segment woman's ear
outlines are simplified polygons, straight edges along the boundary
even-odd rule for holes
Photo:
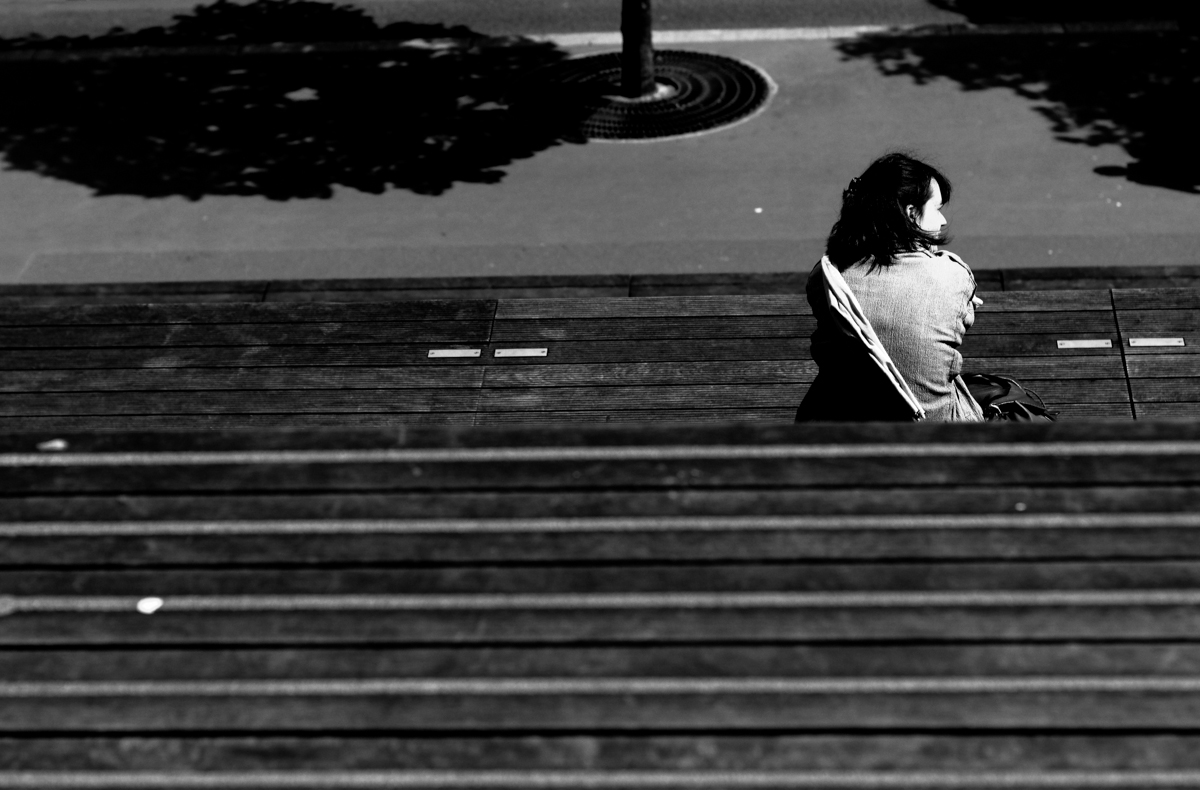
[[[905,209],[907,216],[914,222],[916,222],[918,218],[915,206],[911,204],[908,204]]]

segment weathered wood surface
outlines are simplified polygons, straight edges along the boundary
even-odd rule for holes
[[[816,372],[807,352],[813,325],[803,296],[791,294],[562,298],[353,302],[43,306],[15,307],[0,322],[0,366],[10,372],[0,384],[0,422],[9,430],[62,429],[317,425],[378,425],[471,419],[481,424],[521,422],[706,421],[729,419],[788,421]],[[1143,291],[1091,290],[989,293],[963,348],[964,370],[1015,376],[1030,383],[1064,419],[1134,417],[1133,398],[1186,414],[1188,375],[1170,372],[1170,357],[1187,356],[1196,343],[1149,356],[1125,341],[1140,332],[1189,331],[1191,290]],[[1165,362],[1155,369],[1141,362],[1136,376],[1177,381],[1142,388],[1125,377],[1126,360],[1152,356]],[[1057,341],[1108,339],[1110,348],[1060,349]],[[477,358],[430,359],[430,350],[477,349]],[[496,350],[544,347],[545,356],[496,358]],[[1116,293],[1128,293],[1125,303],[1157,307],[1122,310],[1120,327],[1113,308]],[[296,293],[315,295],[320,282],[299,283]],[[362,285],[346,281],[325,284],[334,290]]]
[[[1200,373],[1197,369],[1197,352],[1200,348],[1200,322],[1197,318],[1200,305],[1191,289],[1174,288],[1157,290],[1136,289],[1112,291],[1117,318],[1123,338],[1131,393],[1138,418],[1193,418],[1200,413]],[[1175,346],[1133,346],[1133,340],[1168,340],[1182,344]]]
[[[270,736],[168,737],[0,738],[0,767],[9,770],[115,770],[150,771],[173,767],[208,773],[223,771],[334,769],[384,770],[453,772],[467,767],[484,770],[528,770],[534,760],[546,770],[578,772],[576,783],[567,778],[556,787],[583,787],[586,779],[603,781],[610,771],[671,771],[679,777],[679,787],[704,786],[689,770],[701,774],[723,770],[734,788],[738,776],[751,776],[767,788],[760,771],[843,771],[874,772],[893,779],[897,787],[929,787],[929,771],[957,772],[962,787],[987,787],[979,771],[1037,772],[1061,785],[1075,771],[1081,780],[1074,787],[1102,786],[1098,781],[1084,782],[1090,771],[1134,772],[1200,768],[1200,737],[1193,735],[1116,735],[1108,733],[1022,735],[969,732],[951,737],[934,734],[870,734],[644,735],[519,735],[495,737],[465,735],[455,738],[407,738],[383,735]],[[1149,785],[1132,777],[1127,786],[1108,782],[1104,786],[1132,789]],[[647,776],[642,784],[629,777],[627,787],[659,786]],[[781,776],[776,787],[796,786],[797,782]],[[901,784],[905,771],[922,773]]]
[[[375,301],[449,299],[632,297],[755,294],[803,294],[810,266],[804,265],[791,272],[753,273],[702,273],[663,275],[574,275],[487,277],[342,279],[257,281],[7,285],[0,286],[0,305],[44,305],[194,302],[331,301]],[[980,290],[991,293],[1079,289],[1196,288],[1200,283],[1200,266],[1147,267],[1101,266],[990,270],[978,270],[974,273]]]
[[[1200,607],[1200,424],[1063,422],[1019,425],[664,425],[308,431],[0,434],[0,732],[0,782],[21,787],[185,787],[196,778],[224,787],[295,786],[525,787],[900,786],[1163,786],[1161,772],[1196,769]],[[462,369],[466,373],[544,374],[537,366]]]

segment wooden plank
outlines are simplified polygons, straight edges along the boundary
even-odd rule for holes
[[[32,431],[57,435],[65,431],[102,432],[120,432],[132,430],[157,431],[274,429],[325,428],[392,428],[419,425],[473,425],[475,417],[472,404],[466,411],[443,410],[422,412],[385,412],[280,413],[145,414],[101,415],[68,415],[0,417],[0,431]]]
[[[1008,376],[1019,380],[1052,378],[1061,379],[1087,379],[1124,378],[1124,370],[1119,353],[1103,356],[1077,356],[1073,355],[1024,357],[964,357],[964,373],[980,372]],[[1198,360],[1197,370],[1200,371],[1200,360]]]
[[[1028,310],[1024,311],[981,311],[977,314],[975,323],[969,331],[968,336],[986,334],[1022,334],[1059,332],[1082,333],[1088,332],[1107,333],[1116,331],[1116,323],[1112,311],[1071,311],[1053,310],[1039,311]]]
[[[977,515],[691,516],[453,519],[386,518],[366,519],[263,518],[255,520],[12,522],[0,525],[0,552],[11,567],[30,564],[51,567],[78,565],[222,565],[352,563],[364,561],[418,563],[489,563],[647,561],[847,560],[1075,558],[1109,559],[1156,558],[1179,559],[1200,557],[1200,515],[1194,513],[1032,514],[1014,511]]]
[[[1158,377],[1154,378],[1133,378],[1130,383],[1135,403],[1168,402],[1200,403],[1200,377],[1179,377],[1173,378]]]
[[[218,346],[425,343],[465,343],[486,341],[491,327],[491,320],[328,323],[276,323],[192,325],[146,325],[131,331],[126,327],[72,327],[0,328],[0,348],[64,348]]]
[[[289,291],[268,291],[266,301],[273,303],[334,302],[348,303],[355,302],[389,302],[436,299],[443,300],[520,299],[572,299],[628,297],[628,288],[625,284],[609,286],[515,287],[471,288],[377,289],[353,290],[349,289]]]
[[[1149,348],[1141,350],[1155,353],[1129,353],[1126,361],[1131,379],[1169,377],[1200,377],[1200,356],[1193,354],[1163,353],[1179,350],[1174,348]],[[1126,349],[1131,352],[1139,349]]]
[[[746,409],[798,407],[807,388],[796,384],[718,384],[683,386],[577,386],[483,389],[480,402],[480,412],[506,411],[562,411],[595,409],[601,403],[606,410],[631,409],[696,409],[727,408]]]
[[[182,346],[142,348],[134,347],[118,348],[24,349],[0,350],[0,370],[87,370],[201,368],[304,367],[365,366],[474,366],[488,363],[491,358],[429,359],[429,349],[466,348],[487,348],[482,338],[476,342],[438,342],[369,344],[335,344],[283,346],[261,345],[233,346]]]
[[[183,302],[202,303],[215,303],[240,301],[261,302],[268,283],[261,281],[243,280],[238,281],[150,282],[64,284],[0,284],[0,303],[6,307],[99,304],[177,303]]]
[[[1200,266],[1098,266],[1094,267],[1013,268],[1004,270],[1005,291],[1052,290],[1071,288],[1097,289],[1102,288],[1120,289],[1137,288],[1194,287],[1200,284]]]
[[[1101,289],[1083,290],[1074,290],[992,292],[981,298],[984,304],[976,306],[976,313],[1007,312],[1087,311],[1112,311],[1110,291]]]
[[[644,275],[633,275],[629,295],[642,298],[668,296],[757,294],[795,294],[804,295],[809,272],[790,271],[763,273],[735,273]]]
[[[96,437],[75,434],[72,447],[81,452],[219,450],[340,450],[409,448],[606,447],[746,446],[750,447],[842,444],[857,454],[859,445],[900,444],[959,444],[966,450],[986,445],[1003,445],[1015,442],[1120,442],[1132,449],[1144,441],[1200,441],[1200,425],[1112,424],[1107,425],[1014,423],[1001,432],[981,431],[974,424],[932,423],[923,426],[901,423],[862,423],[835,425],[748,426],[732,425],[704,426],[682,430],[677,426],[604,427],[592,426],[473,430],[468,428],[450,428],[398,433],[392,431],[246,432],[130,433]],[[0,434],[0,451],[21,452],[34,449],[34,437]]]
[[[928,771],[962,771],[977,776],[982,771],[1014,771],[1019,777],[1040,769],[1052,772],[1045,781],[1065,780],[1064,760],[1073,771],[1106,770],[1129,772],[1195,768],[1198,739],[1186,733],[1163,735],[966,732],[953,734],[755,734],[623,735],[565,734],[481,736],[463,733],[453,738],[342,736],[141,736],[132,749],[129,736],[0,738],[0,765],[9,770],[159,770],[176,765],[181,771],[324,770],[353,767],[365,770],[528,770],[536,768],[582,771],[582,777],[606,778],[603,772],[636,770],[729,771],[758,778],[761,772],[792,770],[845,770],[867,775],[863,787],[888,781],[898,788],[906,770],[925,772],[925,780],[913,775],[911,787],[929,787]],[[1129,789],[1151,786],[1149,778],[1131,779]],[[1071,787],[1089,787],[1083,775]],[[679,787],[688,787],[684,774]]]
[[[776,424],[793,424],[797,407],[789,405],[784,407],[768,408],[754,408],[739,406],[725,408],[599,409],[580,409],[533,411],[510,411],[478,412],[475,417],[475,425],[484,426],[523,424],[552,424],[597,423],[613,424],[630,423],[686,423],[691,424],[721,422],[764,422]]]
[[[268,300],[287,294],[318,293],[332,293],[340,291],[400,291],[405,292],[482,290],[491,291],[501,289],[622,289],[628,294],[630,275],[612,274],[608,275],[525,275],[521,276],[366,278],[319,278],[271,281],[267,296]]]
[[[1200,297],[1195,286],[1185,288],[1144,288],[1116,289],[1112,291],[1114,305],[1118,311],[1168,309],[1200,309]]]
[[[259,728],[274,732],[369,731],[481,732],[543,730],[603,731],[856,730],[944,730],[950,727],[1031,731],[1051,729],[1152,730],[1187,727],[1200,701],[1186,679],[1142,678],[844,680],[839,679],[553,680],[472,681],[434,680],[191,681],[73,684],[44,695],[12,696],[0,710],[0,728],[12,733],[32,729],[42,732],[203,731],[245,731]]]
[[[1189,560],[1090,559],[1083,561],[1062,560],[928,562],[924,561],[793,561],[786,564],[755,562],[675,562],[547,567],[521,565],[500,567],[372,567],[360,559],[357,567],[215,568],[136,569],[116,568],[6,569],[0,573],[0,594],[16,596],[166,596],[445,595],[479,595],[683,593],[920,592],[1115,590],[1192,590],[1200,587],[1200,562]]]
[[[811,382],[817,373],[817,366],[811,360],[795,361],[764,360],[758,361],[635,363],[576,365],[567,364],[492,367],[486,370],[485,386],[493,388],[607,385],[694,385],[752,383],[786,383]]]
[[[1051,404],[1051,410],[1058,412],[1058,419],[1065,420],[1128,420],[1133,418],[1133,406],[1127,401],[1119,403],[1074,403],[1064,402]]]
[[[723,642],[727,643],[934,641],[981,640],[1007,642],[1095,640],[1099,641],[1190,640],[1200,623],[1194,592],[1149,591],[1098,591],[863,593],[664,593],[503,596],[165,596],[163,607],[150,616],[136,611],[137,596],[99,597],[9,598],[12,613],[0,620],[0,645],[39,647],[105,645],[144,646],[221,645],[385,645],[578,643],[600,641],[612,644]]]
[[[1089,732],[1080,735],[1049,732],[1019,734],[969,731],[946,734],[839,733],[835,734],[589,734],[485,735],[461,733],[452,738],[321,734],[316,736],[278,735],[170,735],[0,738],[0,769],[13,770],[180,771],[284,771],[358,769],[363,771],[406,770],[428,771],[553,769],[582,772],[582,778],[611,779],[603,772],[636,770],[729,771],[757,779],[761,772],[794,770],[849,771],[866,776],[863,786],[929,787],[929,771],[961,771],[981,781],[962,777],[962,787],[983,787],[990,771],[1014,771],[1012,786],[1032,771],[1049,771],[1042,786],[1056,782],[1080,788],[1089,787],[1085,774],[1077,779],[1066,771],[1116,771],[1116,779],[1126,772],[1194,769],[1200,766],[1200,738],[1184,731],[1168,735]],[[1133,778],[1124,786],[1106,781],[1105,786],[1133,790],[1152,786],[1152,778]],[[908,785],[900,784],[906,770],[923,772]],[[689,786],[683,776],[678,786]]]
[[[303,389],[299,390],[221,390],[60,393],[0,393],[0,416],[94,415],[250,414],[288,414],[350,412],[391,413],[442,411],[468,411],[474,408],[479,396],[477,390],[469,386],[461,389],[439,388],[433,389],[411,388],[338,390]]]
[[[682,342],[675,340],[640,339],[635,343],[628,340],[548,341],[549,353],[546,359],[489,359],[492,369],[498,371],[504,366],[540,366],[546,364],[631,364],[657,362],[702,363],[708,361],[723,361],[730,363],[746,360],[810,360],[810,340],[807,334],[797,332],[795,337],[695,338]]]
[[[1125,379],[1121,378],[1091,379],[1058,378],[1042,379],[1032,378],[1024,379],[1020,382],[1035,391],[1050,404],[1067,403],[1095,404],[1106,403],[1129,404],[1129,393]]]
[[[25,393],[116,391],[130,392],[215,390],[378,389],[401,389],[424,388],[455,389],[482,386],[484,369],[478,366],[413,366],[405,367],[275,368],[190,369],[170,368],[96,370],[7,371],[0,380],[0,392]]]
[[[1041,334],[991,334],[977,333],[972,330],[966,334],[960,350],[964,358],[1005,357],[1023,356],[1032,357],[1053,357],[1060,358],[1109,356],[1119,360],[1121,353],[1121,337],[1114,331],[1097,332],[1081,331],[1060,331]],[[1086,340],[1105,339],[1110,340],[1110,348],[1084,348],[1062,349],[1057,346],[1057,340]]]
[[[148,456],[144,464],[122,459],[100,465],[9,466],[6,472],[8,494],[109,492],[114,493],[258,491],[324,491],[489,490],[620,489],[624,488],[695,489],[850,486],[869,488],[958,485],[1019,485],[1034,478],[1042,485],[1194,485],[1200,483],[1199,452],[1124,454],[1101,455],[1068,452],[1048,457],[1003,454],[997,445],[939,457],[913,455],[920,463],[900,461],[903,456],[865,455],[794,457],[766,454],[736,460],[683,455],[588,454],[573,459],[551,452],[532,459],[508,454],[483,454],[459,461],[406,460],[403,456],[387,460],[354,460],[337,455],[322,463],[286,457],[273,464],[267,459],[252,463],[205,458],[196,463]],[[998,463],[1003,458],[1021,462]]]
[[[619,339],[631,346],[631,340],[676,339],[689,341],[701,338],[707,339],[808,337],[815,328],[815,319],[803,316],[733,316],[716,320],[706,317],[631,318],[496,320],[491,340],[496,344],[535,341],[573,341]]]
[[[1133,643],[1057,644],[863,644],[761,645],[590,645],[381,647],[192,649],[114,649],[102,651],[62,649],[0,650],[0,668],[6,682],[139,680],[302,679],[430,677],[435,678],[669,678],[772,677],[785,678],[956,677],[1089,676],[1152,675],[1163,677],[1193,678],[1200,668],[1195,644],[1181,641],[1158,644]]]
[[[1067,485],[1039,488],[1022,483],[1002,486],[969,485],[914,488],[845,486],[840,488],[789,489],[748,487],[719,489],[672,488],[655,490],[613,486],[604,489],[543,491],[457,491],[452,497],[436,491],[387,492],[281,491],[178,493],[122,492],[12,494],[0,499],[0,519],[4,522],[80,520],[87,521],[322,519],[427,519],[686,516],[693,515],[901,515],[1027,513],[1194,513],[1199,492],[1195,485]],[[1105,423],[1090,423],[1088,427],[1105,428]],[[753,429],[754,424],[745,422],[738,427]],[[1162,425],[1187,427],[1183,422]]]
[[[1200,341],[1196,336],[1200,326],[1200,318],[1196,309],[1158,309],[1156,310],[1120,310],[1119,315],[1121,329],[1126,335],[1149,334],[1157,337],[1161,333],[1181,332],[1195,343]]]
[[[1200,415],[1200,408],[1194,400],[1185,402],[1137,402],[1136,408],[1139,419],[1192,419]]]
[[[177,324],[200,325],[212,324],[301,323],[425,321],[486,321],[493,317],[496,301],[438,301],[424,300],[386,303],[371,302],[346,305],[325,303],[269,304],[247,302],[224,304],[193,304],[78,305],[66,307],[25,306],[9,308],[0,315],[0,325],[11,327],[28,326],[111,326]]]
[[[575,300],[553,299],[502,300],[497,307],[496,318],[500,320],[571,318],[575,319],[604,318],[718,317],[737,316],[791,315],[811,316],[811,311],[803,295],[744,295],[740,296],[706,296],[646,297],[635,299],[585,299]]]

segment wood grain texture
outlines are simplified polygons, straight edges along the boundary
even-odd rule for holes
[[[1166,309],[1200,309],[1200,300],[1197,287],[1173,288],[1140,288],[1114,289],[1112,293],[1114,305],[1118,311]]]
[[[704,296],[646,297],[635,299],[554,299],[504,300],[497,306],[496,319],[503,320],[562,318],[584,319],[589,318],[621,318],[706,317],[811,315],[811,310],[802,295],[745,295],[741,296]]]
[[[792,337],[734,338],[688,338],[684,340],[639,339],[636,343],[625,339],[582,341],[544,341],[549,350],[547,358],[488,358],[488,365],[498,372],[506,366],[539,366],[548,364],[637,363],[660,362],[701,363],[709,361],[736,362],[746,360],[767,360],[810,361],[810,340],[807,334]]]
[[[623,385],[688,385],[811,382],[817,373],[816,364],[808,360],[798,361],[763,360],[759,361],[635,363],[617,364],[575,365],[568,364],[489,367],[484,378],[485,387],[493,388],[554,386]]]
[[[549,769],[614,771],[636,769],[757,771],[772,770],[902,771],[906,770],[1019,771],[1195,769],[1200,766],[1200,738],[1192,734],[1012,733],[966,731],[953,734],[896,734],[875,732],[843,734],[787,734],[767,733],[663,735],[532,734],[484,736],[465,734],[452,738],[428,738],[373,734],[335,735],[112,736],[0,738],[0,766],[8,770],[252,770],[357,769],[362,770]]]
[[[1200,414],[1200,409],[1194,399],[1184,402],[1156,402],[1136,403],[1135,408],[1140,419],[1165,419],[1169,420],[1182,419],[1192,419]]]
[[[492,318],[497,302],[480,300],[423,301],[354,303],[349,305],[324,303],[278,304],[255,303],[95,305],[79,305],[68,307],[17,307],[6,309],[0,317],[0,325],[9,327],[30,326],[137,326],[140,332],[143,325],[174,324],[194,325],[264,323],[340,323],[412,321],[486,321]]]
[[[289,611],[254,611],[237,604],[237,610],[168,612],[167,607],[150,616],[135,611],[136,598],[125,599],[128,613],[31,612],[9,615],[0,622],[0,645],[11,647],[241,645],[380,645],[587,643],[756,643],[854,641],[858,642],[984,640],[1010,642],[1095,640],[1130,641],[1191,639],[1200,622],[1195,605],[1115,605],[1101,595],[1094,606],[1075,602],[1058,606],[1030,606],[1022,597],[1009,604],[878,606],[761,607],[750,603],[710,609],[670,606],[591,608],[578,596],[570,596],[557,608],[523,606],[499,609],[493,606],[388,610],[375,608],[304,609]],[[8,727],[21,726],[10,718]]]
[[[987,311],[981,310],[968,334],[1021,334],[1062,332],[1077,333],[1091,332],[1108,333],[1117,330],[1113,311],[1085,310],[1074,311],[1056,310]]]
[[[1050,378],[1061,379],[1124,379],[1124,368],[1119,354],[1086,356],[990,357],[964,357],[964,373],[991,373],[1020,379],[1043,379]],[[1200,360],[1196,368],[1200,372]]]
[[[477,391],[472,385],[461,389],[439,388],[256,390],[196,390],[187,392],[169,391],[60,393],[0,393],[0,415],[9,417],[63,415],[79,416],[98,415],[251,414],[284,414],[353,412],[390,413],[473,410],[478,398]]]
[[[1028,513],[1196,513],[1199,488],[1193,485],[1147,484],[1127,486],[1077,484],[1042,487],[1023,483],[1000,486],[978,485],[874,488],[852,485],[837,489],[777,489],[748,487],[713,490],[682,488],[652,490],[614,486],[601,490],[515,491],[456,491],[453,496],[427,491],[387,492],[290,491],[256,492],[153,492],[128,490],[121,494],[77,492],[70,496],[44,491],[0,498],[0,517],[6,522],[79,520],[213,520],[264,519],[511,518],[763,515],[896,515]]]
[[[275,733],[341,731],[459,732],[596,731],[671,731],[714,732],[763,729],[788,731],[992,729],[1027,732],[1088,729],[1145,731],[1188,727],[1198,703],[1194,693],[1105,690],[1073,690],[1064,678],[1060,689],[1004,692],[841,692],[846,680],[827,691],[732,691],[708,694],[658,693],[496,694],[487,691],[437,694],[405,693],[344,694],[312,692],[278,697],[252,690],[227,694],[156,693],[133,697],[108,696],[98,691],[88,700],[48,697],[13,698],[0,710],[0,729],[10,732],[34,729],[39,732],[210,731],[218,732],[263,730]],[[696,717],[696,704],[704,704],[705,717]],[[330,681],[307,684],[318,689]]]
[[[628,287],[624,285],[600,286],[546,286],[477,288],[465,287],[427,288],[299,290],[293,291],[268,291],[265,301],[275,303],[330,302],[385,302],[431,300],[560,299],[580,299],[624,297],[628,296]]]
[[[1122,331],[1136,337],[1135,333],[1154,333],[1154,337],[1162,334],[1183,333],[1186,340],[1190,339],[1195,343],[1200,341],[1195,335],[1200,328],[1200,319],[1195,309],[1185,308],[1184,309],[1122,310],[1118,313]]]
[[[81,415],[77,414],[36,416],[0,417],[0,431],[29,432],[58,435],[64,432],[183,431],[204,429],[216,432],[225,430],[270,429],[290,430],[309,428],[403,428],[420,425],[472,425],[476,418],[472,405],[466,411],[356,412],[299,413],[295,412],[249,413]]]
[[[637,593],[888,592],[1088,590],[1193,590],[1200,587],[1200,562],[1193,560],[1116,560],[991,562],[962,560],[951,563],[914,560],[837,562],[793,560],[786,564],[755,562],[675,562],[548,567],[517,565],[510,567],[373,567],[370,558],[362,558],[358,567],[214,568],[124,568],[6,569],[0,573],[0,594],[16,596],[184,596],[431,595],[624,594]]]
[[[230,369],[269,367],[317,368],[337,366],[396,366],[425,365],[443,367],[456,367],[480,365],[488,361],[485,357],[452,359],[428,359],[428,350],[435,348],[486,348],[486,342],[432,342],[384,344],[379,345],[330,343],[318,345],[183,346],[143,348],[60,348],[9,350],[0,349],[0,370],[101,370],[163,368],[183,368]]]
[[[1093,289],[1088,290],[1018,291],[1006,291],[992,292],[980,297],[984,303],[976,308],[976,314],[1003,312],[1092,311],[1112,311],[1112,303],[1109,289]]]
[[[17,393],[87,392],[124,392],[225,390],[254,391],[363,389],[368,390],[426,388],[447,389],[477,388],[483,384],[484,368],[476,366],[414,366],[382,368],[383,367],[225,368],[207,369],[183,368],[165,368],[86,370],[8,371],[0,379],[0,392]]]
[[[539,275],[381,278],[316,278],[289,280],[274,280],[269,283],[268,297],[289,293],[302,293],[346,291],[389,291],[454,290],[469,289],[486,290],[516,288],[628,288],[631,275],[616,274],[612,275]]]
[[[1134,399],[1136,403],[1169,402],[1200,403],[1200,377],[1179,377],[1175,378],[1161,377],[1154,378],[1136,378],[1131,381],[1131,385]]]
[[[487,388],[482,391],[479,411],[537,411],[590,410],[601,404],[607,409],[705,409],[718,408],[741,409],[780,408],[797,407],[807,388],[796,384],[708,384],[688,386],[550,386],[523,388]]]
[[[794,422],[796,406],[789,405],[775,408],[753,408],[741,406],[732,406],[723,408],[605,409],[573,409],[540,411],[481,411],[476,414],[474,424],[480,426],[548,424],[566,428],[573,424],[587,423],[622,424],[651,424],[659,422],[681,424],[727,423],[731,422],[750,423],[790,424]]]
[[[705,645],[594,645],[482,646],[299,648],[182,648],[90,650],[54,649],[0,650],[0,667],[6,682],[149,680],[438,678],[718,678],[759,677],[800,678],[911,677],[916,678],[1035,677],[1148,675],[1187,678],[1200,671],[1195,645],[1185,641],[1157,644],[1121,643],[993,644],[919,644]]]
[[[142,326],[133,331],[126,327],[68,327],[0,328],[0,347],[13,349],[30,348],[47,349],[68,348],[216,346],[428,343],[477,343],[487,340],[491,322],[487,320],[462,321],[327,323],[271,323],[195,325],[187,324]]]
[[[1193,354],[1149,353],[1141,354],[1129,353],[1126,362],[1131,379],[1147,378],[1200,377],[1200,356]],[[1144,351],[1163,351],[1163,349],[1148,348]],[[1132,352],[1140,349],[1126,349]]]
[[[27,494],[192,492],[214,494],[225,491],[338,492],[526,490],[547,492],[562,488],[604,490],[636,488],[667,490],[689,489],[796,488],[847,486],[881,489],[912,486],[917,496],[921,488],[945,485],[1020,485],[1033,478],[1048,486],[1094,486],[1200,485],[1200,464],[1195,453],[1156,457],[1148,464],[1146,455],[1105,456],[1066,454],[1050,458],[1020,457],[1020,463],[997,463],[995,456],[977,449],[952,456],[901,465],[895,457],[715,459],[701,458],[555,460],[482,460],[456,463],[360,462],[296,463],[206,463],[201,465],[161,463],[151,477],[143,466],[45,467],[12,468],[6,473],[9,494]]]
[[[1014,511],[1010,513],[900,516],[681,516],[484,519],[294,519],[265,517],[255,520],[195,520],[120,522],[11,522],[0,527],[0,551],[12,568],[28,565],[51,567],[85,566],[224,565],[236,567],[259,564],[317,565],[335,563],[527,563],[834,560],[955,560],[1200,558],[1199,515],[1186,513],[1030,514]]]
[[[719,318],[705,317],[657,317],[635,318],[529,319],[496,320],[491,340],[496,344],[544,341],[620,340],[629,345],[655,339],[676,339],[687,343],[695,339],[770,338],[809,337],[815,328],[815,319],[803,316],[732,316]]]
[[[1070,359],[1084,357],[1111,357],[1119,360],[1122,352],[1120,336],[1114,331],[1091,332],[1081,331],[1063,331],[1038,334],[993,334],[977,333],[973,330],[966,334],[960,352],[964,358],[1005,357],[1021,356],[1026,357],[1051,357],[1062,360],[1067,364]],[[1057,345],[1057,340],[1089,340],[1108,339],[1112,346],[1108,348],[1090,348],[1060,349]]]

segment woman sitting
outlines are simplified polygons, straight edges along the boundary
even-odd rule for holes
[[[983,421],[983,412],[960,376],[962,359],[958,349],[974,317],[976,283],[969,267],[955,254],[937,249],[946,241],[946,220],[941,211],[951,194],[950,181],[932,166],[905,154],[891,153],[878,159],[844,191],[841,213],[828,238],[826,255],[811,273],[806,290],[818,326],[812,338],[812,355],[820,371],[797,412],[796,421],[864,421],[887,420]]]

